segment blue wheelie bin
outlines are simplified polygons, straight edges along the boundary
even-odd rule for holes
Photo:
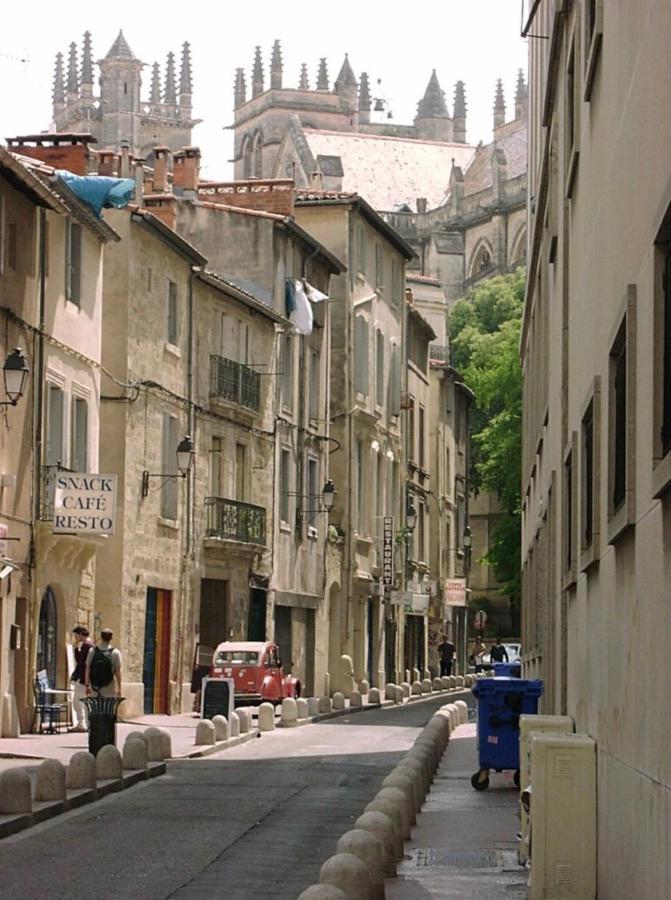
[[[490,771],[515,770],[515,784],[519,786],[519,715],[537,713],[538,701],[543,691],[543,681],[508,677],[495,677],[477,681],[472,689],[478,701],[477,726],[479,769],[471,778],[472,785],[477,791],[488,788]]]
[[[493,662],[492,667],[496,677],[512,677],[521,678],[521,662],[505,662]]]

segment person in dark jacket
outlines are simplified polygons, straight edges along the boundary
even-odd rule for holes
[[[490,651],[490,660],[493,662],[503,662],[504,660],[509,663],[509,657],[506,648],[501,642],[500,637],[497,637],[495,642]]]
[[[75,668],[72,673],[71,680],[73,689],[72,712],[73,726],[71,731],[78,732],[88,732],[88,711],[86,705],[81,702],[86,697],[85,678],[85,672],[86,662],[89,652],[94,645],[90,639],[88,629],[78,624],[73,630]]]
[[[452,674],[452,668],[455,651],[455,647],[453,643],[447,639],[447,635],[442,635],[442,639],[438,646],[438,650],[440,662],[440,672],[441,676],[448,676]]]

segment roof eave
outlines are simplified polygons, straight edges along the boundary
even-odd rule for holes
[[[148,210],[138,209],[131,213],[131,221],[156,233],[160,239],[168,244],[185,258],[195,265],[202,266],[207,263],[207,259],[192,245]]]

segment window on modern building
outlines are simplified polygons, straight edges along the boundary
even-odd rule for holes
[[[166,475],[177,475],[176,462],[176,454],[178,442],[178,419],[174,416],[165,412],[163,416],[162,456],[162,467],[160,471]],[[161,486],[161,514],[163,518],[175,520],[177,516],[178,500],[178,481],[177,477],[165,478]]]
[[[384,286],[384,253],[381,244],[376,242],[375,247],[375,285],[378,290],[383,290]]]
[[[248,498],[248,485],[249,481],[248,476],[247,448],[245,444],[236,443],[236,500],[240,502],[246,502]]]
[[[177,284],[168,278],[167,307],[166,339],[169,344],[176,345],[178,340]]]
[[[363,440],[359,439],[356,442],[356,455],[355,459],[356,471],[356,489],[357,493],[356,522],[356,530],[359,535],[366,533],[366,479],[365,450]]]
[[[47,438],[45,452],[46,465],[55,466],[62,463],[64,459],[64,393],[60,386],[49,383],[47,387]]]
[[[416,444],[415,421],[415,399],[410,397],[407,413],[407,457],[409,462],[416,462]]]
[[[565,457],[564,466],[563,491],[563,509],[564,513],[563,520],[563,568],[566,573],[572,569],[574,558],[574,550],[573,546],[574,536],[573,520],[574,516],[573,491],[573,453],[571,449]]]
[[[223,449],[223,441],[221,437],[217,436],[213,436],[211,441],[210,462],[210,496],[221,498],[225,496],[224,490],[223,469],[224,462]]]
[[[418,463],[420,467],[424,468],[426,463],[425,452],[425,409],[423,405],[419,403],[418,424]]]
[[[610,352],[610,393],[611,449],[610,471],[611,512],[616,512],[625,499],[627,484],[627,423],[628,415],[627,392],[627,349],[626,316],[621,325]]]
[[[396,417],[400,416],[401,408],[400,402],[401,398],[401,366],[400,351],[398,345],[392,342],[390,357],[389,392],[389,413],[392,417]]]
[[[307,463],[307,496],[306,500],[307,506],[307,523],[310,528],[316,529],[317,525],[318,505],[320,501],[318,473],[318,460],[309,456]]]
[[[71,423],[71,456],[70,467],[77,472],[86,472],[88,467],[88,403],[85,398],[74,396],[72,400]]]
[[[282,448],[280,452],[280,476],[279,480],[280,502],[280,519],[283,524],[289,524],[290,518],[290,489],[291,485],[290,476],[290,450],[286,448]]]
[[[385,349],[385,345],[384,334],[379,328],[376,332],[376,405],[381,407],[384,403],[385,381],[384,363]]]
[[[367,396],[369,391],[369,328],[367,320],[362,316],[355,316],[355,390],[362,395]]]
[[[65,234],[65,293],[66,299],[79,306],[81,300],[82,258],[82,231],[81,226],[69,219],[66,221]]]
[[[365,230],[362,224],[357,227],[357,271],[361,274],[365,276],[367,271],[367,242]]]
[[[309,396],[309,418],[316,420],[320,418],[320,355],[318,350],[312,349],[310,352],[310,373]]]
[[[291,411],[293,407],[294,379],[293,353],[294,345],[294,339],[292,333],[285,333],[282,338],[281,365],[281,404],[283,408]]]
[[[581,429],[581,459],[582,463],[581,492],[581,543],[583,548],[587,548],[592,544],[594,527],[594,403],[592,399],[589,404],[582,420]]]

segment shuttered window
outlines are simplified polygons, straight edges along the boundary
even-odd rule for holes
[[[369,389],[369,330],[368,323],[361,315],[355,318],[355,391],[367,397]]]
[[[318,419],[320,415],[320,353],[316,350],[310,350],[310,373],[309,396],[309,417],[312,419]]]
[[[384,401],[384,386],[385,382],[384,375],[384,336],[381,330],[376,330],[376,404],[383,407]]]
[[[290,468],[290,451],[287,449],[281,449],[280,456],[280,477],[279,481],[280,497],[280,518],[283,523],[289,523],[289,514]]]
[[[66,224],[65,271],[65,291],[66,299],[77,305],[81,303],[82,253],[82,227],[68,219]]]
[[[177,475],[177,460],[176,453],[178,442],[178,420],[169,414],[163,414],[162,456],[162,467],[161,472],[165,475]],[[161,489],[161,514],[163,518],[176,520],[177,516],[178,494],[178,478],[169,478],[164,480]]]
[[[171,280],[168,280],[167,307],[167,333],[166,338],[169,344],[176,345],[178,341],[177,294],[177,284]]]
[[[74,397],[72,401],[71,454],[71,461],[70,465],[73,470],[79,472],[86,472],[88,467],[88,403],[86,399],[79,397]]]
[[[400,352],[399,348],[396,344],[392,344],[391,349],[390,367],[389,388],[389,407],[390,415],[396,417],[400,416],[401,406],[401,371]]]
[[[46,454],[46,465],[53,466],[63,462],[64,440],[64,394],[62,388],[49,383],[47,395],[47,431]]]

